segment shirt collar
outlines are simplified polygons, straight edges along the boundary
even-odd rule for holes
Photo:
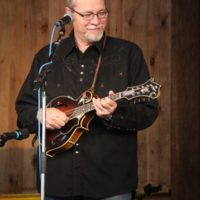
[[[62,41],[58,50],[58,55],[62,56],[63,57],[68,55],[73,49],[77,48],[77,47],[74,35],[74,31],[72,31],[69,36],[69,37],[65,39]],[[92,46],[96,47],[100,54],[101,51],[102,53],[104,41],[106,37],[106,36],[105,32],[101,40],[97,42],[94,42]]]
[[[94,46],[98,49],[99,53],[103,51],[104,45],[105,39],[106,41],[106,36],[105,31],[103,35],[103,36],[100,41],[96,42],[93,43],[93,47]]]

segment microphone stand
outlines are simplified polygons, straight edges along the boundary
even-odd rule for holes
[[[39,141],[39,146],[41,143],[42,147],[41,149],[42,149],[40,161],[42,167],[41,167],[40,194],[40,199],[43,200],[45,199],[45,184],[46,166],[46,123],[46,103],[47,95],[46,97],[47,76],[50,71],[48,67],[46,67],[38,76],[34,82],[35,86],[33,91],[37,91],[41,90],[42,108],[42,135],[41,140],[43,141]],[[65,34],[65,28],[66,27],[62,26],[59,32],[59,35],[57,40],[55,43],[55,47],[53,51],[48,60],[48,62],[53,62],[54,57],[60,45],[60,43],[62,40],[62,38]]]

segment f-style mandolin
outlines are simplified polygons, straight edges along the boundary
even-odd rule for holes
[[[68,96],[60,96],[55,98],[48,103],[47,107],[53,107],[57,108],[65,113],[69,117],[69,121],[65,126],[58,130],[48,130],[46,138],[46,155],[52,157],[58,153],[65,151],[69,149],[74,146],[84,132],[88,131],[89,125],[91,121],[95,114],[94,110],[94,106],[92,102],[92,97],[95,95],[88,91],[84,95],[77,99],[74,99]],[[125,98],[129,100],[133,100],[134,103],[138,103],[147,101],[158,98],[160,94],[160,88],[162,87],[151,78],[146,82],[140,85],[136,86],[129,87],[124,91],[116,93],[110,97],[112,100],[117,101],[123,98]]]

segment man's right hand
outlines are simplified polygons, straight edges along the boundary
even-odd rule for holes
[[[63,128],[62,127],[68,122],[69,118],[66,114],[58,109],[54,108],[46,108],[46,128],[51,130]],[[42,125],[42,110],[41,108],[37,115],[37,118],[40,122]]]

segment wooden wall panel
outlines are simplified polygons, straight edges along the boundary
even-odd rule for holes
[[[1,95],[2,93],[1,100],[3,106],[1,112],[2,113],[1,118],[2,118],[1,123],[1,130],[9,130],[15,124],[14,109],[14,102],[15,96],[16,84],[17,71],[15,70],[18,65],[21,58],[15,52],[19,51],[19,44],[21,40],[20,33],[18,28],[21,24],[21,18],[24,15],[17,16],[17,13],[23,13],[23,8],[17,6],[17,2],[5,1],[1,2],[2,6],[1,15],[1,19],[5,19],[1,23],[2,30],[6,30],[1,38],[1,60],[4,62],[1,62]],[[9,160],[16,161],[16,155],[14,151],[8,150],[7,151],[3,150],[1,153],[1,165],[4,169],[3,171],[0,190],[5,190],[9,188],[11,182],[13,183],[15,182],[16,187],[21,181],[21,177],[15,175],[19,170],[20,165],[16,164],[22,162],[23,157],[19,157],[18,161],[11,164]],[[13,20],[19,17],[15,24],[15,31],[13,28]],[[13,166],[16,168],[12,171]],[[17,12],[12,12],[15,10]]]
[[[168,190],[170,187],[170,110],[171,108],[169,103],[171,90],[170,77],[171,72],[170,65],[170,47],[171,49],[170,42],[170,9],[171,3],[164,1],[148,1],[146,5],[145,17],[146,25],[145,35],[146,39],[145,48],[145,55],[151,74],[157,81],[161,83],[162,87],[161,95],[160,100],[160,115],[157,121],[151,128],[144,131],[146,139],[146,154],[147,182],[158,184],[158,183],[162,185],[164,190]],[[144,148],[144,145],[139,148]]]
[[[24,30],[24,19],[26,19],[24,1],[1,1],[1,26],[3,30],[1,37],[1,79],[0,77],[1,85],[1,113],[5,113],[1,117],[1,127],[0,125],[1,132],[7,130],[11,130],[15,129],[16,125],[16,118],[14,108],[14,104],[16,96],[18,89],[21,85],[24,78],[28,70],[26,63],[26,58],[28,53],[30,49],[23,47],[28,43],[24,38],[24,34],[26,34]],[[0,189],[1,192],[20,192],[24,189],[23,186],[28,187],[30,182],[33,188],[33,183],[32,181],[34,172],[32,163],[30,162],[32,157],[31,152],[26,156],[28,149],[24,149],[26,142],[17,142],[13,141],[13,142],[7,144],[7,148],[1,150],[1,156]],[[23,185],[23,179],[28,179],[29,181],[25,181]],[[26,144],[30,147],[30,142]]]
[[[200,11],[199,13],[200,4],[199,0],[195,0],[191,2],[185,0],[181,2],[175,1],[172,9],[173,13],[172,18],[173,18],[172,25],[172,72],[172,110],[172,153],[172,192],[173,200],[182,199],[182,200],[195,199],[199,199],[200,195],[200,158],[199,154],[200,150],[200,75],[200,31],[199,27],[200,21]]]
[[[109,20],[108,23],[107,30],[108,34],[113,36],[114,37],[118,36],[119,37],[123,36],[122,35],[121,24],[123,23],[122,20],[121,12],[122,6],[122,1],[120,0],[115,0],[115,3],[112,2],[107,0],[107,5],[109,12],[109,18],[113,20]],[[119,12],[116,12],[117,10]],[[115,12],[113,12],[114,10]]]

